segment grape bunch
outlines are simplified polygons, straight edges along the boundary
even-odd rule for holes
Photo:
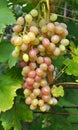
[[[51,90],[53,82],[55,77],[53,75],[55,68],[52,62],[52,58],[56,58],[60,55],[64,54],[66,51],[66,46],[69,45],[69,41],[66,37],[68,34],[67,25],[63,23],[56,22],[57,18],[57,15],[53,13],[50,16],[49,20],[42,18],[39,19],[38,17],[39,13],[36,9],[34,9],[24,16],[19,17],[16,22],[16,23],[13,28],[13,35],[11,39],[11,43],[15,46],[15,48],[12,53],[12,56],[15,57],[19,57],[19,64],[22,68],[22,74],[24,81],[22,88],[24,89],[25,101],[26,104],[30,105],[30,109],[32,109],[33,110],[38,108],[39,109],[43,112],[47,111],[49,110],[51,105],[53,105],[57,104],[57,98],[52,96],[54,95],[53,94]]]

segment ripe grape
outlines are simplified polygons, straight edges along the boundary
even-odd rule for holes
[[[25,34],[24,36],[23,34],[23,43],[28,44],[29,44],[31,40],[30,36]]]
[[[35,26],[31,26],[30,28],[30,32],[33,32],[36,36],[39,32],[39,31],[37,27]]]
[[[48,23],[47,26],[47,30],[53,32],[55,32],[55,25],[52,23]]]
[[[32,9],[34,10],[31,10],[30,14],[34,17],[38,16],[38,11],[36,9]]]
[[[50,17],[50,20],[53,22],[57,20],[57,14],[53,13],[52,13]]]
[[[32,21],[32,16],[30,14],[26,14],[25,17],[25,19],[27,23],[31,23]]]
[[[13,31],[17,33],[21,32],[22,30],[22,26],[20,25],[16,25],[13,27]]]
[[[33,70],[32,70],[28,73],[28,77],[31,78],[35,78],[36,74],[37,73]]]
[[[29,57],[28,54],[24,53],[26,54],[23,54],[23,59],[26,63],[27,62],[29,61]]]
[[[36,69],[36,74],[41,77],[43,76],[43,71],[39,68]]]
[[[16,22],[18,25],[23,25],[24,23],[24,18],[22,16],[18,18]]]
[[[44,104],[44,102],[41,98],[38,102],[38,104],[41,108]]]
[[[55,55],[53,56],[57,56],[56,57],[60,55],[60,53],[61,53],[59,48],[57,47],[56,47],[53,53]]]
[[[38,99],[33,99],[31,104],[33,105],[31,106],[35,106],[34,107],[38,105]]]
[[[26,104],[30,105],[32,103],[32,99],[29,97],[27,97],[25,101]]]
[[[26,78],[26,81],[28,85],[33,85],[34,83],[34,79],[32,78]]]
[[[43,87],[41,90],[42,94],[45,95],[49,95],[50,94],[50,90],[49,86],[45,86],[47,87]]]
[[[60,36],[56,35],[53,35],[51,38],[52,43],[56,44],[59,43],[60,39]]]

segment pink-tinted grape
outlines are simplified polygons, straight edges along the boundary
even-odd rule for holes
[[[26,81],[28,85],[33,85],[34,81],[34,79],[30,78],[26,78]]]
[[[36,71],[32,70],[28,73],[28,77],[31,78],[35,78],[36,74]]]
[[[46,49],[50,44],[50,43],[49,39],[45,38],[42,40],[43,47],[44,46]]]
[[[50,93],[50,89],[47,85],[45,88],[44,86],[41,90],[42,94],[45,95],[49,95]]]

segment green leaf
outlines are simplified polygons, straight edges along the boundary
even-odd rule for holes
[[[67,67],[65,70],[65,72],[69,75],[71,75],[78,76],[78,62],[76,62],[72,59],[73,60],[69,59],[66,59],[64,62],[64,63]]]
[[[4,129],[4,130],[8,130],[12,128],[13,126],[14,130],[21,130],[22,129],[21,126],[21,121],[25,122],[29,121],[30,122],[33,118],[33,114],[31,110],[27,107],[25,103],[21,102],[17,103],[15,103],[14,107],[12,109],[5,112],[1,114],[1,117],[2,125]]]
[[[52,95],[55,97],[59,97],[59,96],[63,97],[64,95],[63,85],[62,87],[61,85],[58,87],[57,88],[54,84],[51,90]]]
[[[0,45],[0,62],[4,62],[8,61],[12,52],[14,48],[14,47],[11,43],[7,42],[1,42]]]
[[[10,55],[8,63],[9,67],[11,68],[16,65],[17,61],[18,63],[18,58],[16,58],[11,55]]]
[[[62,69],[61,68],[63,65],[64,57],[63,56],[59,56],[57,59],[53,59],[52,61],[55,67],[57,67],[58,69]]]
[[[11,24],[15,23],[16,19],[15,21],[14,13],[13,15],[11,8],[10,10],[8,6],[7,8],[7,4],[6,0],[0,0],[0,32],[1,34],[4,27],[5,29],[5,26]]]
[[[14,103],[14,98],[16,95],[16,91],[21,88],[21,84],[22,82],[19,78],[19,81],[17,78],[11,77],[11,74],[10,76],[3,74],[5,75],[0,75],[0,111],[7,111],[5,110],[11,109]]]

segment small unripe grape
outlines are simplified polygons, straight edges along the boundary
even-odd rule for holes
[[[45,38],[42,40],[43,47],[44,46],[46,49],[50,44],[50,43],[49,39]]]
[[[65,46],[69,45],[69,40],[67,39],[62,39],[60,43]]]
[[[32,106],[37,106],[38,104],[38,99],[33,99],[32,102]]]
[[[42,95],[42,99],[44,102],[48,102],[50,100],[50,96],[48,95],[49,96],[45,95]],[[43,86],[43,88],[44,88],[44,87]]]
[[[36,74],[41,77],[43,76],[43,71],[39,68],[36,69]]]
[[[47,33],[48,29],[47,31],[47,26],[45,24],[44,27],[43,25],[41,29],[42,33]]]
[[[36,71],[32,70],[28,73],[28,77],[31,78],[35,78],[36,74]]]
[[[54,22],[55,21],[57,20],[57,14],[53,13],[52,13],[50,17],[50,20]]]
[[[29,32],[28,35],[30,38],[30,40],[31,42],[35,40],[35,34],[33,32]]]
[[[26,14],[25,17],[25,19],[27,23],[31,23],[32,21],[32,16],[30,14]]]
[[[54,65],[50,64],[52,65],[48,66],[48,70],[51,72],[55,71],[54,70]]]
[[[42,45],[38,45],[38,50],[41,52],[45,52],[45,47]]]
[[[40,82],[41,81],[41,77],[37,75],[36,74],[35,80],[36,82]]]
[[[41,95],[40,94],[40,90],[41,89],[37,88],[33,90],[33,93],[37,96]]]
[[[56,35],[54,35],[51,37],[51,41],[55,44],[59,43],[60,39],[60,36]]]
[[[50,89],[47,85],[45,88],[44,86],[41,90],[42,94],[47,95],[51,94],[50,93]]]
[[[34,82],[33,87],[34,89],[35,87],[35,89],[40,87],[40,83],[38,82]]]
[[[31,91],[29,89],[25,89],[24,92],[25,97],[28,97],[31,93]]]
[[[47,82],[46,79],[42,79],[40,83],[41,87],[43,87],[47,86]]]
[[[24,44],[22,44],[20,49],[23,51],[26,51],[28,49],[28,45],[27,45],[23,43]]]
[[[38,11],[36,9],[32,9],[34,10],[31,10],[30,14],[34,17],[38,16]]]
[[[56,47],[54,43],[49,43],[51,44],[47,47],[48,51],[53,52],[55,50],[55,46]]]
[[[48,67],[46,63],[42,63],[41,65],[40,63],[40,68],[44,71],[46,71]]]
[[[27,62],[29,61],[29,57],[28,54],[23,54],[23,59],[26,63]]]
[[[29,36],[25,34],[24,36],[23,34],[23,43],[27,44],[31,43],[29,42],[31,41],[30,36]]]
[[[65,46],[63,45],[59,45],[59,48],[61,52],[64,52],[65,50]]]
[[[51,59],[49,57],[45,57],[44,60],[44,61],[48,66],[51,65]]]
[[[64,28],[62,26],[58,25],[56,27],[56,33],[58,34],[62,34],[64,30]]]
[[[38,104],[41,108],[44,104],[44,102],[41,98],[38,102]]]
[[[39,23],[39,27],[41,27],[42,28],[45,24],[46,26],[46,22],[45,19],[41,19]]]
[[[56,47],[53,53],[55,55],[53,56],[57,56],[56,57],[60,55],[60,53],[61,53],[59,48],[57,47]]]
[[[44,58],[40,56],[40,57],[37,58],[37,63],[40,64],[44,62]]]
[[[13,49],[12,56],[14,57],[18,57],[19,56],[19,52],[18,52],[14,50]]]
[[[22,30],[22,26],[20,25],[16,25],[13,27],[13,31],[17,33],[21,32]]]
[[[33,32],[36,36],[39,32],[39,31],[37,27],[35,26],[31,26],[30,28],[30,32]]]
[[[26,78],[26,81],[28,85],[33,85],[34,83],[34,79],[30,78]]]
[[[23,25],[24,23],[24,18],[22,16],[18,18],[16,22],[18,25]]]
[[[27,97],[25,101],[26,104],[30,105],[32,103],[32,99],[29,97]]]
[[[47,26],[47,30],[53,32],[55,32],[55,25],[52,23],[48,23]]]

